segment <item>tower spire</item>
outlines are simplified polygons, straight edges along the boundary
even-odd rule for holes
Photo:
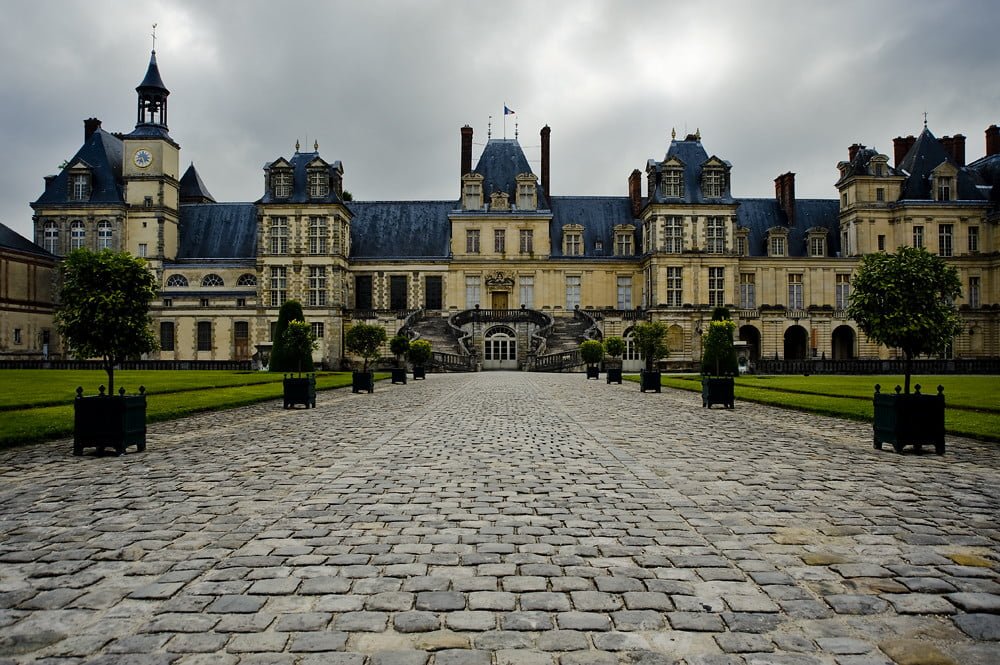
[[[153,125],[167,129],[167,98],[170,93],[164,84],[160,75],[156,59],[155,48],[151,53],[149,64],[144,78],[136,89],[138,96],[137,125]],[[155,44],[155,25],[153,36]]]

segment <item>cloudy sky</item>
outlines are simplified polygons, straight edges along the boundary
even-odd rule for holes
[[[995,36],[1000,6],[995,0],[919,0],[812,2],[778,0],[697,2],[654,0],[472,2],[455,0],[367,1],[23,1],[6,4],[7,29],[0,44],[0,129],[7,164],[0,173],[0,222],[31,236],[31,202],[41,194],[44,176],[55,172],[82,144],[84,118],[98,116],[108,131],[130,131],[135,123],[135,87],[143,77],[149,59],[151,23],[157,23],[156,58],[169,91],[169,129],[181,148],[182,165],[193,162],[218,201],[253,201],[263,193],[262,164],[318,141],[323,158],[344,161],[346,187],[360,200],[455,199],[459,191],[459,127],[469,123],[475,130],[474,160],[485,142],[491,114],[493,137],[504,136],[503,103],[517,112],[507,120],[506,136],[512,138],[517,120],[521,144],[538,173],[540,127],[552,127],[551,191],[555,195],[625,195],[627,175],[651,158],[663,159],[674,127],[679,135],[700,130],[705,150],[733,163],[733,192],[740,197],[773,197],[775,175],[796,171],[799,197],[835,198],[836,164],[856,141],[892,155],[892,137],[921,131],[924,111],[935,135],[965,134],[969,161],[983,155],[985,127],[1000,122],[1000,43]]]

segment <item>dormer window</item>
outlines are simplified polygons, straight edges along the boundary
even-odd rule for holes
[[[325,171],[317,169],[309,170],[308,177],[310,198],[322,198],[327,196],[329,192],[329,179]]]
[[[291,196],[292,188],[292,175],[290,171],[280,170],[272,173],[272,179],[273,197],[280,199],[286,199]]]
[[[815,227],[807,231],[808,255],[815,258],[825,257],[827,254],[827,231],[820,227]]]
[[[575,224],[571,224],[563,226],[563,254],[566,256],[583,256],[583,226]]]
[[[91,175],[87,170],[83,169],[69,174],[69,198],[73,201],[85,201],[89,200],[91,193]]]
[[[615,256],[634,256],[634,235],[635,227],[631,225],[617,225],[614,230],[615,236]]]
[[[705,198],[718,198],[722,197],[724,190],[724,175],[721,169],[706,169],[703,171],[702,180],[702,193]]]
[[[953,186],[954,178],[947,176],[935,176],[936,192],[936,200],[941,201],[948,201],[952,200]]]
[[[463,176],[463,191],[462,198],[463,210],[481,210],[483,207],[483,194],[482,190],[483,176],[476,173],[471,173]]]
[[[517,208],[520,210],[533,210],[537,209],[537,192],[535,178],[532,174],[527,173],[517,175]]]
[[[679,168],[668,168],[663,172],[662,187],[662,193],[665,198],[683,198],[683,170]]]
[[[783,257],[787,255],[787,230],[781,227],[774,227],[768,231],[768,255],[772,257]]]

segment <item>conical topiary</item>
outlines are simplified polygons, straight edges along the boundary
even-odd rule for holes
[[[288,300],[281,307],[273,338],[273,344],[269,364],[269,370],[273,372],[294,372],[298,371],[313,372],[314,368],[311,353],[292,352],[285,343],[285,333],[290,321],[305,321],[301,304],[294,300]]]

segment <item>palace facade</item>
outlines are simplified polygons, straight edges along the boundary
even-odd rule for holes
[[[460,128],[459,172],[455,176],[456,198],[442,201],[353,201],[344,188],[345,165],[302,146],[265,164],[262,195],[252,203],[217,202],[193,166],[180,173],[180,147],[167,130],[168,90],[161,79],[154,52],[137,91],[137,122],[131,133],[108,133],[95,118],[85,120],[83,145],[56,175],[46,177],[44,192],[33,204],[35,243],[56,258],[77,247],[123,249],[145,258],[162,286],[152,314],[160,336],[160,360],[242,360],[266,357],[279,308],[288,298],[300,301],[320,343],[315,358],[330,367],[343,364],[343,330],[353,321],[380,322],[392,336],[402,327],[435,340],[435,350],[473,357],[483,367],[529,368],[543,356],[574,348],[582,335],[625,335],[637,320],[663,320],[669,325],[669,366],[689,366],[700,357],[701,332],[717,305],[730,308],[748,358],[888,358],[896,352],[871,344],[845,314],[858,256],[920,244],[958,267],[964,290],[959,306],[966,325],[949,352],[958,357],[1000,357],[1000,129],[986,129],[986,156],[966,164],[964,135],[936,138],[925,126],[917,137],[895,138],[892,158],[873,148],[854,144],[840,163],[836,199],[797,199],[793,172],[776,177],[774,198],[733,197],[731,163],[707,150],[699,133],[678,137],[623,180],[624,196],[557,196],[550,189],[550,128],[541,129],[540,173],[535,174],[517,140],[490,138],[473,164],[473,128]]]

